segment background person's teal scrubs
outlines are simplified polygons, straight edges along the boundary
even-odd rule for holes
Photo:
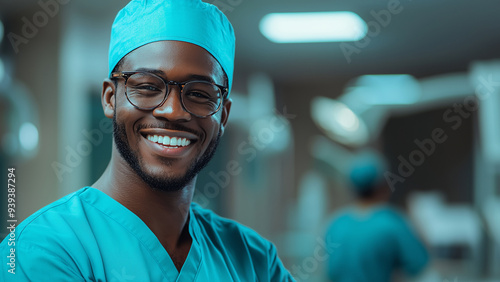
[[[86,187],[51,204],[35,213],[19,225],[16,231],[16,261],[15,276],[7,272],[7,265],[10,248],[5,239],[0,245],[0,254],[2,258],[2,281],[159,281],[289,281],[293,279],[279,260],[275,247],[252,230],[233,221],[222,218],[196,204],[192,204],[189,221],[189,230],[193,241],[187,258],[179,274],[169,255],[152,232],[140,218],[112,198],[97,189]]]
[[[378,206],[367,209],[362,209],[355,207],[347,208],[339,213],[327,231],[326,240],[327,244],[337,244],[341,245],[332,252],[328,262],[328,276],[332,281],[341,282],[390,282],[394,269],[400,268],[410,276],[418,273],[424,268],[428,261],[428,254],[424,246],[401,214],[388,206]]]

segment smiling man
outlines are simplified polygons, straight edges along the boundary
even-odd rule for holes
[[[17,227],[15,245],[11,246],[7,237],[0,246],[4,269],[11,261],[11,249],[15,248],[14,273],[3,271],[3,281],[289,281],[293,279],[278,258],[275,247],[252,230],[233,221],[222,218],[192,202],[197,175],[211,159],[224,132],[231,107],[230,93],[234,60],[234,33],[228,20],[215,6],[196,0],[171,1],[149,0],[137,1],[133,0],[117,16],[112,28],[109,58],[109,78],[103,82],[102,103],[105,116],[113,120],[114,127],[112,155],[109,165],[97,182],[63,198],[36,212]]]

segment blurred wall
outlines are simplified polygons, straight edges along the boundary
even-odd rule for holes
[[[20,83],[25,85],[37,105],[39,116],[39,148],[38,153],[32,160],[10,159],[11,163],[16,165],[17,198],[17,220],[22,220],[43,206],[51,202],[59,196],[59,183],[50,165],[50,161],[56,161],[58,157],[58,147],[59,125],[60,121],[58,113],[59,101],[59,88],[57,82],[59,78],[59,62],[61,17],[54,17],[30,39],[28,43],[20,45],[18,54],[14,52],[7,38],[4,39],[2,53],[10,57],[13,68],[12,77]],[[10,31],[21,34],[23,22],[19,19],[32,15],[38,11],[39,7],[34,6],[1,16],[6,28],[6,33]]]

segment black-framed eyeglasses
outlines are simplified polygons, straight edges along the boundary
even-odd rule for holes
[[[166,100],[171,89],[170,86],[175,85],[179,86],[180,90],[181,103],[184,110],[192,115],[203,118],[213,115],[220,110],[223,100],[227,94],[228,88],[210,82],[197,80],[184,82],[167,81],[161,77],[149,72],[139,71],[124,71],[122,72],[115,72],[111,73],[111,79],[115,79],[121,77],[125,79],[125,94],[129,102],[136,108],[142,110],[153,110],[163,104]]]

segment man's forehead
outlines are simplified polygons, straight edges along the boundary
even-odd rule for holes
[[[225,74],[220,64],[208,51],[201,47],[190,43],[179,41],[157,41],[140,47],[127,54],[123,59],[122,65],[120,69],[126,71],[149,71],[165,77],[170,77],[173,73],[180,76],[206,78],[201,80],[207,80],[221,85],[225,79]]]

